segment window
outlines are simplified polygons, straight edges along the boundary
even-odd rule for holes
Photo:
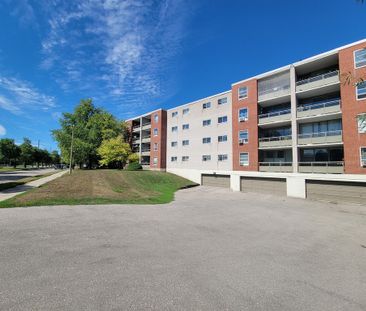
[[[227,142],[227,135],[221,135],[223,136],[218,136],[218,142]]]
[[[211,159],[211,155],[203,155],[202,157],[202,161],[207,162],[205,161],[210,161]]]
[[[204,109],[207,109],[211,107],[211,103],[209,102],[205,103],[202,105],[203,110]]]
[[[189,113],[189,108],[184,108],[183,111],[183,115],[185,115]]]
[[[154,151],[158,151],[158,143],[154,143]]]
[[[221,161],[219,162],[223,161],[227,161],[228,159],[228,155],[226,154],[219,154],[218,157],[218,161]]]
[[[361,133],[366,133],[366,114],[362,114],[357,116],[358,122],[358,132]]]
[[[209,119],[207,120],[203,120],[203,126],[207,126],[211,125],[211,120]]]
[[[249,120],[248,119],[248,108],[241,108],[239,111],[239,120],[240,122],[245,121]]]
[[[155,113],[154,118],[155,123],[158,123],[159,117],[157,113],[156,115]]]
[[[366,167],[366,147],[361,147],[360,152],[361,165],[362,167]]]
[[[156,157],[154,157],[153,160],[153,165],[156,166],[158,162],[158,158]]]
[[[219,124],[224,123],[226,123],[228,119],[227,120],[227,116],[221,116],[223,117],[218,117],[218,122]]]
[[[354,54],[355,68],[358,68],[366,66],[366,48],[360,50],[358,50],[354,52]]]
[[[171,128],[172,132],[177,132],[178,131],[178,127],[176,126],[174,126]]]
[[[189,129],[189,124],[183,124],[182,127],[183,130],[185,130]]]
[[[211,143],[211,137],[206,137],[202,139],[202,143],[205,144]]]
[[[158,129],[156,128],[153,129],[153,134],[154,136],[158,136]]]
[[[361,100],[366,99],[366,80],[365,82],[359,83],[356,88],[357,100]]]
[[[185,162],[189,160],[189,156],[182,156],[182,161]]]
[[[240,153],[240,166],[248,166],[249,164],[249,153]]]
[[[173,141],[172,143],[171,141],[171,147],[177,147],[178,143],[177,141]]]
[[[183,140],[182,143],[183,146],[188,146],[189,144],[189,140]]]
[[[219,99],[218,100],[218,105],[223,105],[227,103],[227,97]]]
[[[177,161],[177,157],[176,156],[172,156],[174,157],[171,157],[171,162],[176,162]]]
[[[178,114],[178,112],[176,111],[174,112],[172,112],[172,117],[176,117]]]
[[[240,144],[244,144],[248,143],[248,130],[242,130],[240,131],[239,132],[239,142]]]
[[[239,100],[244,99],[248,97],[248,89],[245,85],[245,87],[239,87],[238,92],[238,96]]]

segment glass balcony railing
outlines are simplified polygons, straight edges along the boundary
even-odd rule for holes
[[[305,117],[314,115],[318,115],[341,112],[340,111],[341,107],[341,100],[339,99],[336,99],[332,100],[320,102],[317,102],[298,107],[297,110],[297,116],[300,117]]]
[[[338,174],[342,174],[344,171],[344,162],[342,161],[317,161],[313,162],[299,162],[299,172],[302,173],[323,173]]]
[[[259,165],[259,171],[266,172],[292,172],[293,170],[293,163],[291,162],[283,162],[280,161],[276,162],[260,162]]]
[[[287,146],[291,146],[292,142],[292,135],[287,135],[285,136],[281,136],[267,137],[259,138],[259,146],[262,147],[268,147]]]
[[[289,108],[290,109],[286,109],[279,111],[273,112],[262,114],[261,113],[258,117],[259,121],[259,124],[262,124],[270,122],[274,122],[290,120],[291,113],[291,109]]]
[[[320,144],[333,143],[337,143],[342,142],[342,130],[334,130],[336,131],[317,132],[311,133],[307,133],[299,134],[298,137],[298,143],[299,145],[310,144]]]
[[[339,70],[335,70],[327,73],[322,74],[312,77],[300,80],[296,82],[296,91],[300,92],[324,86],[335,83],[339,83]]]

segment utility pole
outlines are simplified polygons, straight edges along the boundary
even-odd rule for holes
[[[71,140],[70,155],[70,159],[69,172],[70,176],[72,172],[72,162],[73,152],[73,148],[74,132],[74,125],[72,125],[72,131]]]

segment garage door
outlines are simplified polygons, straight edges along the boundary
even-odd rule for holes
[[[241,177],[241,191],[246,192],[252,192],[264,194],[270,194],[282,196],[287,196],[286,179],[278,178],[263,178]]]
[[[355,203],[362,204],[366,205],[366,183],[348,182],[341,182],[319,181],[313,181],[307,180],[306,184],[307,198],[312,199],[321,200],[330,202],[351,203]]]
[[[202,185],[206,186],[221,187],[226,188],[230,188],[230,176],[228,175],[209,175],[203,174],[202,177]]]

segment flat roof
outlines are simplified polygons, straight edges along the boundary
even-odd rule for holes
[[[160,111],[165,109],[159,108],[157,109],[156,109],[152,111],[148,112],[144,114],[133,117],[126,120],[124,121],[126,122],[135,120],[140,118],[143,117],[153,114],[155,112]]]

